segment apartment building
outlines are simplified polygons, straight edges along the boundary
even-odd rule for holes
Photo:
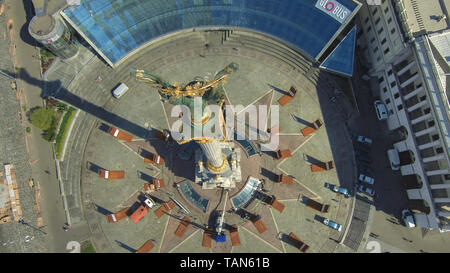
[[[362,51],[368,67],[368,72],[374,81],[380,100],[384,102],[389,113],[387,125],[395,139],[392,148],[397,152],[400,162],[399,170],[402,175],[402,182],[409,198],[409,205],[415,216],[416,224],[420,227],[446,231],[450,230],[450,139],[449,106],[447,80],[450,70],[450,32],[447,8],[450,8],[450,0],[381,0],[379,5],[369,5],[365,3],[361,8],[357,19],[358,31],[357,45]]]

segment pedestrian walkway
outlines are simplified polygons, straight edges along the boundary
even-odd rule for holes
[[[31,168],[25,143],[25,128],[21,126],[21,119],[26,118],[21,116],[21,109],[16,95],[16,91],[11,89],[11,79],[0,74],[0,90],[2,90],[2,98],[0,101],[0,108],[3,114],[0,117],[0,128],[2,128],[0,135],[0,163],[2,166],[7,163],[14,165],[16,176],[22,211],[22,218],[24,221],[18,222],[14,221],[0,225],[0,252],[5,253],[30,252],[42,252],[46,250],[44,244],[44,233],[35,228],[37,224],[37,213],[35,209],[36,202],[35,197],[35,189],[29,186],[28,181],[31,177]],[[0,33],[0,53],[0,70],[9,75],[16,75],[10,58],[10,43],[9,36],[4,33]],[[1,29],[6,30],[6,14],[0,15],[0,23]]]

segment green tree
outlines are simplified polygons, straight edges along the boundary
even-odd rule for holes
[[[38,128],[42,130],[48,130],[51,126],[54,113],[54,110],[50,108],[38,108],[31,113],[30,118],[32,124]]]

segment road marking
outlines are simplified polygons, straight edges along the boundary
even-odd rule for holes
[[[170,216],[168,216],[167,219],[163,232],[160,245],[159,246],[158,253],[161,253],[161,248],[163,244],[164,240],[165,236],[164,238],[167,228],[170,218]]]
[[[301,186],[305,188],[311,193],[317,197],[314,198],[319,198],[320,196],[305,185],[299,181],[295,178],[294,177],[294,181],[300,185]],[[289,175],[287,172],[280,167],[278,166],[277,168],[284,173],[284,174]]]
[[[274,249],[278,252],[282,253],[282,251],[281,251],[268,242],[263,239],[256,234],[252,232],[243,226],[242,227],[242,228],[251,234],[256,237],[260,240]],[[248,223],[250,223],[249,221]]]
[[[250,106],[252,105],[259,100],[271,92],[272,92],[272,95],[274,91],[271,88],[270,90],[264,93],[259,97],[258,97],[253,101],[242,109],[242,110],[235,114],[238,115]],[[273,94],[270,101],[271,104],[273,96]]]
[[[274,216],[272,211],[273,210],[269,208],[269,210],[271,214],[273,220],[277,231],[277,234],[281,233],[280,232]],[[286,253],[286,250],[284,244],[282,240],[280,240],[283,250],[284,253]],[[282,201],[280,200],[279,200],[280,202]]]

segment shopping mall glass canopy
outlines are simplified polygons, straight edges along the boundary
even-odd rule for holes
[[[61,12],[62,16],[111,64],[115,64],[127,55],[147,42],[169,33],[181,30],[205,27],[222,27],[226,29],[240,28],[260,32],[282,40],[313,59],[317,59],[336,36],[351,19],[361,4],[351,0],[212,0],[82,0],[80,5],[70,7]]]

